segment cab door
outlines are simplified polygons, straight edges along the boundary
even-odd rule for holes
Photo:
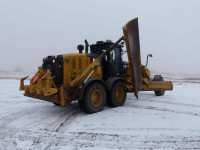
[[[105,57],[102,61],[102,65],[100,66],[102,66],[103,80],[106,80],[111,77],[120,76],[120,73],[123,66],[122,65],[121,50],[121,48],[117,47],[115,47],[113,51],[112,51],[107,55]]]

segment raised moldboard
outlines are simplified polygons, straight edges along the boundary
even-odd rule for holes
[[[123,26],[124,38],[124,39],[126,43],[127,52],[129,61],[129,64],[131,68],[131,72],[133,80],[132,83],[134,87],[134,93],[137,98],[138,98],[138,92],[141,88],[142,83],[141,68],[141,61],[140,50],[139,33],[138,22],[138,18],[131,19],[128,23]]]

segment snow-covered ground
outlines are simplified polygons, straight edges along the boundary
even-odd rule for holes
[[[22,96],[24,92],[18,91],[19,85],[19,80],[5,79],[0,79],[0,149],[62,149],[96,149],[102,150],[109,149],[168,149],[200,149],[200,83],[187,83],[183,81],[175,82],[173,91],[166,92],[164,96],[160,97],[156,97],[153,92],[139,92],[139,100],[136,99],[132,93],[128,94],[127,100],[124,106],[116,108],[105,107],[104,111],[94,114],[86,114],[81,111],[76,102],[66,108],[55,106],[50,103]]]
[[[29,79],[35,74],[31,73],[18,72],[8,71],[0,71],[0,79],[20,79],[24,77],[29,76],[28,79]]]

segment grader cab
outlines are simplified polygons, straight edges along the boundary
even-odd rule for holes
[[[163,96],[166,90],[173,90],[173,83],[169,81],[164,81],[162,75],[155,75],[153,79],[150,79],[150,73],[149,69],[141,64],[139,35],[138,22],[138,18],[134,19],[129,21],[123,28],[124,35],[118,41],[114,43],[111,41],[99,41],[95,44],[89,45],[86,39],[85,42],[85,53],[82,53],[84,46],[80,44],[78,47],[79,53],[71,54],[66,54],[55,56],[49,56],[43,59],[42,66],[38,67],[38,72],[30,79],[30,85],[24,85],[24,81],[27,77],[21,79],[20,89],[25,91],[24,95],[30,97],[48,101],[54,103],[55,105],[66,106],[72,102],[78,100],[79,105],[82,110],[88,113],[93,113],[101,111],[107,103],[109,106],[114,107],[122,106],[126,100],[127,92],[133,92],[138,99],[138,91],[154,91],[157,96]],[[124,61],[122,55],[127,52],[128,62]],[[126,44],[126,51],[123,51],[124,41]],[[88,53],[89,47],[90,49],[90,53]]]

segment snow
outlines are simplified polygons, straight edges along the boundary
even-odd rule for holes
[[[98,150],[107,149],[111,150],[122,149],[200,149],[200,85],[198,82],[194,83],[188,81],[187,83],[181,80],[174,83],[174,90],[166,92],[164,96],[160,97],[155,96],[153,92],[139,92],[139,100],[137,100],[132,93],[128,94],[127,100],[124,106],[116,108],[105,107],[105,109],[101,112],[93,114],[87,114],[81,111],[76,102],[67,107],[59,107],[47,102],[22,96],[24,92],[18,91],[20,80],[8,79],[0,79],[0,149],[64,149],[81,149],[85,150],[92,149]]]

